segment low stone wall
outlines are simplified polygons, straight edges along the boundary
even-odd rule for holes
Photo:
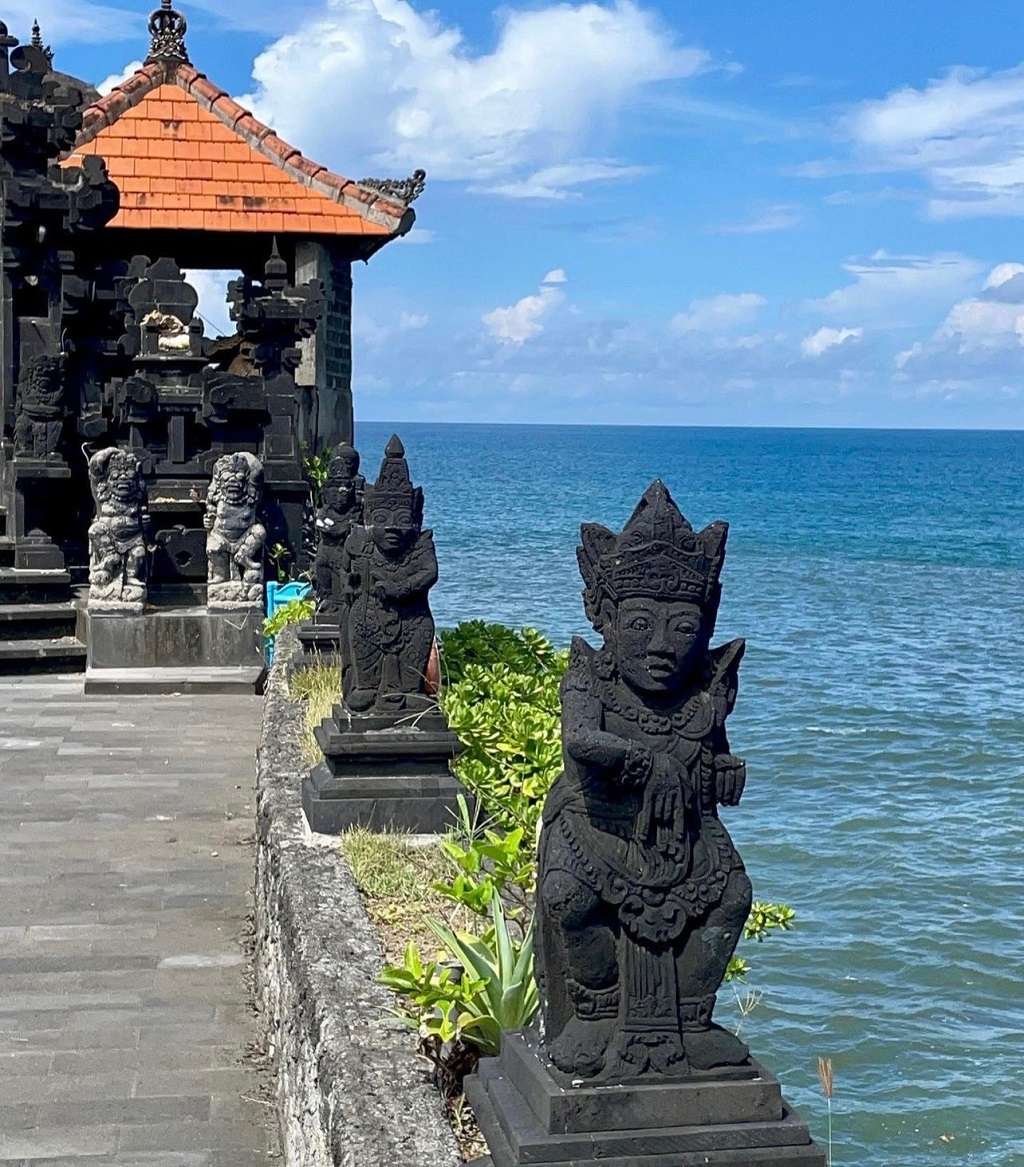
[[[375,981],[383,960],[379,938],[367,915],[336,840],[310,833],[301,808],[300,783],[305,769],[300,750],[301,707],[288,698],[288,669],[299,654],[295,632],[289,628],[278,639],[274,665],[268,679],[257,762],[257,847],[255,897],[255,986],[268,1046],[275,1060],[286,1164],[294,1167],[455,1167],[461,1161],[438,1095],[428,1081],[424,1062],[414,1053],[412,1034],[387,1013],[391,995]]]

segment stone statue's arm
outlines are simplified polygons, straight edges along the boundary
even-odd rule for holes
[[[729,806],[739,805],[746,783],[746,762],[731,752],[726,729],[726,719],[734,707],[738,690],[738,672],[746,644],[738,639],[711,652],[712,672],[711,692],[715,714],[710,743],[713,753],[713,764],[715,784],[715,799],[718,804]]]
[[[406,570],[389,580],[386,589],[389,598],[401,601],[411,599],[430,590],[438,580],[438,565],[432,535],[429,531],[424,531],[407,559]]]
[[[564,747],[568,755],[581,765],[600,772],[605,779],[631,786],[643,785],[652,774],[653,762],[651,751],[640,744],[607,731],[603,727],[602,707],[590,684],[590,659],[594,651],[578,638],[573,643],[568,670],[562,684],[562,726]]]

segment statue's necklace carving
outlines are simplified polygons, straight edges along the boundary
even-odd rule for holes
[[[641,705],[631,702],[622,696],[622,687],[614,663],[603,649],[597,655],[594,671],[601,680],[597,695],[605,707],[627,721],[636,724],[641,731],[652,736],[664,736],[675,733],[691,736],[707,695],[701,690],[692,696],[674,713],[669,715],[657,713]]]

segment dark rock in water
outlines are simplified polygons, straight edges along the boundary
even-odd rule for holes
[[[506,1037],[500,1058],[486,1062],[468,1088],[497,1167],[526,1163],[633,1167],[641,1164],[825,1164],[805,1125],[785,1106],[777,1084],[751,1057],[744,1043],[712,1020],[716,997],[750,909],[753,890],[717,808],[739,804],[746,780],[745,764],[730,751],[725,724],[735,704],[743,641],[710,648],[719,605],[728,525],[719,521],[696,533],[659,480],[649,487],[620,535],[593,523],[582,526],[579,557],[587,616],[604,641],[598,650],[577,638],[562,689],[563,771],[545,804],[540,848],[536,948],[543,1023],[536,1035]]]
[[[437,704],[428,680],[435,629],[428,596],[439,575],[432,531],[422,529],[423,491],[412,485],[403,445],[395,435],[389,440],[377,482],[365,488],[362,524],[353,525],[341,551],[339,572],[344,582],[343,599],[338,608],[343,700],[316,733],[325,758],[303,785],[304,807],[312,829],[333,833],[355,824],[420,833],[443,831],[451,824],[461,786],[449,771],[459,746]],[[360,480],[349,458],[351,493],[354,497]]]

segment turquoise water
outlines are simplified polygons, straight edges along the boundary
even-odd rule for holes
[[[399,426],[436,535],[441,571],[433,608],[442,625],[473,617],[534,624],[559,641],[586,632],[574,555],[581,520],[621,526],[650,478],[661,476],[695,525],[723,517],[732,523],[719,635],[748,638],[739,703],[729,725],[733,749],[749,761],[748,794],[727,819],[761,898],[788,900],[799,912],[798,930],[745,952],[753,967],[750,985],[765,994],[742,1030],[757,1055],[781,1077],[792,1100],[824,1138],[824,1106],[814,1069],[818,1055],[832,1056],[835,1069],[834,1135],[836,1167],[1024,1166],[1022,927],[1024,916],[1024,433],[456,426]],[[391,427],[367,422],[358,435],[368,477],[374,474]]]

